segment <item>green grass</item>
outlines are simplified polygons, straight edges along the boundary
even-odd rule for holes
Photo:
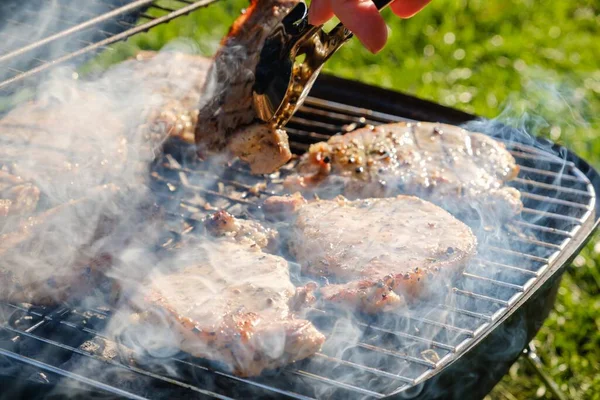
[[[596,0],[565,1],[553,0],[538,2],[531,0],[435,0],[426,10],[411,20],[401,21],[385,13],[392,32],[388,46],[379,55],[371,55],[355,40],[344,47],[327,65],[327,72],[373,84],[402,91],[480,115],[526,126],[532,134],[546,135],[576,151],[596,166],[600,165],[600,80],[600,3]],[[600,271],[600,246],[593,239],[565,274],[555,309],[534,341],[549,374],[573,399],[600,399]],[[159,49],[166,43],[194,50],[202,54],[211,54],[237,12],[246,3],[238,0],[228,0],[205,11],[196,13],[115,46],[115,51],[103,56],[102,63],[111,62],[132,54],[136,48]],[[518,362],[490,395],[489,399],[510,399],[551,398],[549,392],[523,362]]]

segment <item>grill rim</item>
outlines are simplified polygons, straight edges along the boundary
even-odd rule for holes
[[[41,47],[67,38],[71,35],[83,31],[90,26],[98,28],[104,21],[118,21],[118,17],[124,17],[135,13],[147,21],[114,34],[106,38],[89,44],[74,51],[68,52],[53,60],[47,60],[38,66],[30,68],[4,80],[0,81],[0,94],[7,94],[17,88],[18,84],[26,83],[31,79],[37,79],[46,72],[53,68],[73,60],[81,62],[83,57],[93,54],[104,49],[108,49],[109,45],[126,40],[134,35],[138,34],[204,7],[211,5],[220,0],[173,0],[183,5],[173,10],[165,8],[157,4],[160,0],[126,0],[122,5],[102,14],[80,23],[74,27],[66,28],[55,34],[14,50],[4,55],[0,55],[0,68],[11,69],[10,61]],[[169,12],[164,15],[156,17],[147,14],[147,10],[152,8]]]

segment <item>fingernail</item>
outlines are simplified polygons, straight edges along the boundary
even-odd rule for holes
[[[380,52],[384,46],[384,45],[379,44],[374,42],[369,42],[371,43],[364,43],[364,44],[368,51],[369,51],[373,54],[376,54]]]

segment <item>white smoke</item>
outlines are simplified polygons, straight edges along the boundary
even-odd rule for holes
[[[110,268],[103,272],[118,282],[122,298],[120,313],[112,320],[107,332],[111,335],[130,324],[130,315],[144,304],[130,302],[155,268],[176,268],[182,263],[193,263],[195,258],[207,258],[196,249],[178,249],[176,253],[156,254],[151,247],[164,229],[163,216],[148,211],[155,198],[150,187],[149,170],[168,137],[163,124],[149,129],[147,122],[154,110],[161,109],[169,99],[185,97],[202,86],[202,68],[193,69],[186,59],[165,50],[152,59],[142,62],[130,61],[113,67],[93,81],[73,80],[71,68],[58,70],[37,89],[35,102],[15,109],[0,123],[1,138],[0,161],[3,167],[41,189],[40,208],[52,208],[73,199],[90,198],[90,206],[68,209],[52,225],[54,230],[33,233],[44,240],[30,246],[29,256],[15,255],[8,266],[6,257],[0,263],[1,268],[14,268],[16,263],[34,281],[47,281],[57,267],[72,267],[83,249],[88,261],[106,253],[112,256]],[[387,391],[394,384],[400,387],[401,383],[389,376],[380,377],[370,369],[353,367],[347,363],[418,378],[418,371],[401,357],[409,355],[437,362],[450,352],[417,340],[421,339],[457,343],[466,336],[460,331],[449,331],[427,321],[438,321],[460,327],[476,322],[430,304],[415,303],[410,310],[402,309],[395,316],[385,315],[372,318],[341,313],[336,321],[318,310],[313,310],[315,323],[329,338],[322,351],[332,359],[319,356],[300,367],[316,373],[334,377],[344,384]],[[474,130],[492,134],[505,140],[534,144],[531,135],[558,126],[585,123],[585,118],[576,111],[579,105],[564,100],[564,94],[555,87],[541,86],[530,89],[548,100],[547,107],[558,111],[565,119],[551,124],[527,111],[508,111],[492,121],[478,121],[466,126]],[[172,358],[178,356],[177,338],[165,336],[165,331],[144,324],[145,330],[128,339],[120,338],[136,350],[157,350],[151,355],[157,359],[149,365],[172,377],[180,375]],[[467,280],[462,283],[467,292],[487,294],[508,301],[515,292],[510,288],[484,286],[489,284],[476,280]],[[507,331],[504,336],[511,337],[489,359],[510,358],[524,343],[522,325],[515,331]],[[483,300],[451,300],[440,303],[449,307],[466,308],[485,314],[493,314],[494,306]],[[499,227],[491,232],[486,232],[479,243],[506,244],[509,240],[508,232]],[[524,284],[523,277],[499,272],[488,266],[479,271],[501,281]],[[314,392],[322,398],[349,392],[324,384],[314,384]],[[216,169],[204,177],[196,177],[195,186],[209,187],[223,170]],[[211,253],[211,266],[218,272],[221,263],[233,263],[228,254]],[[87,362],[73,367],[86,375],[98,374],[107,379],[115,370],[86,370]],[[515,264],[517,258],[489,252],[486,256],[498,263]],[[41,14],[40,24],[49,24],[48,16],[57,12],[57,1]],[[167,49],[195,51],[196,45],[180,41]],[[113,185],[119,189],[98,196],[98,186]],[[22,222],[18,220],[4,227],[2,233],[14,232]],[[107,215],[110,226],[98,237],[98,228]],[[204,297],[217,284],[204,279]],[[398,354],[391,357],[372,348],[383,347]],[[280,354],[281,344],[270,349]],[[395,335],[396,331],[417,337]],[[482,248],[479,255],[485,258],[487,252]],[[194,103],[195,95],[190,95],[189,103]],[[560,177],[551,183],[560,183]]]

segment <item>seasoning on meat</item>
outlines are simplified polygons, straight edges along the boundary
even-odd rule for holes
[[[341,197],[334,200],[320,200],[302,204],[299,197],[273,197],[266,200],[264,211],[277,210],[276,204],[282,202],[288,205],[296,199],[296,211],[289,242],[290,251],[300,264],[304,273],[314,276],[326,277],[332,284],[319,290],[324,300],[350,305],[371,313],[397,308],[408,301],[437,292],[454,277],[460,274],[476,251],[476,239],[469,227],[432,203],[410,196],[401,196],[390,198],[366,199],[351,201]]]
[[[288,178],[285,183],[291,191],[315,191],[322,197],[333,197],[341,193],[348,198],[388,197],[398,194],[414,195],[431,201],[453,213],[462,214],[475,212],[492,215],[505,219],[520,213],[522,206],[518,190],[503,185],[515,177],[519,170],[512,155],[506,150],[503,144],[487,136],[444,124],[399,122],[394,124],[363,128],[343,135],[334,136],[327,141],[313,144],[298,165],[298,174]]]

